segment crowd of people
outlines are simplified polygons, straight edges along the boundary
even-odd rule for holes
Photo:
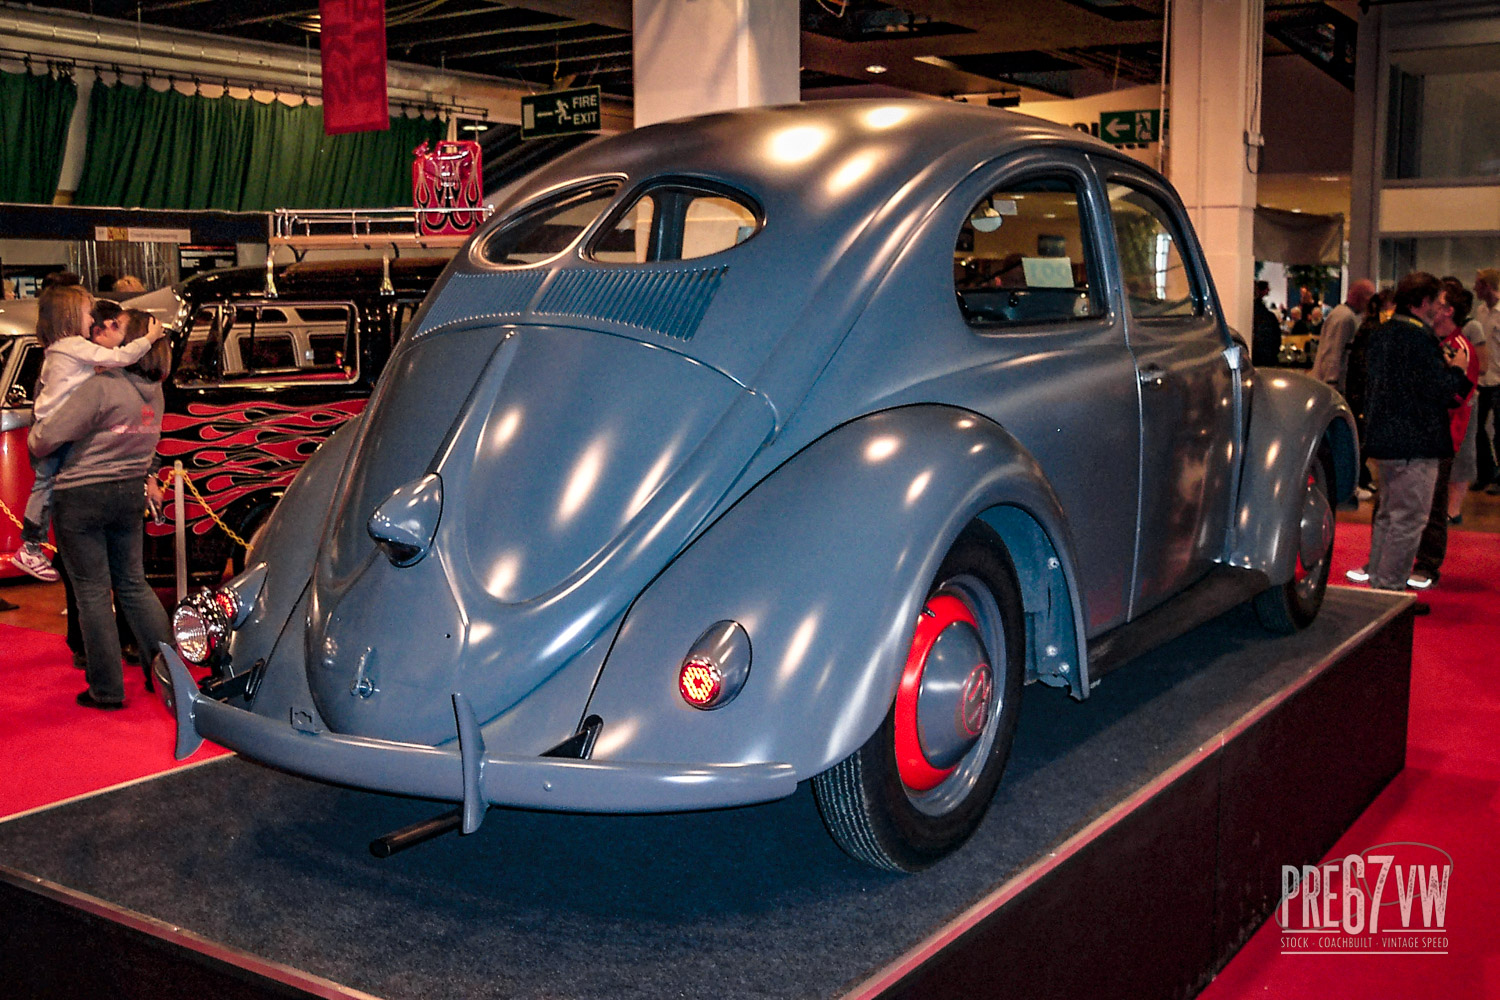
[[[117,302],[92,296],[75,278],[63,277],[44,286],[38,301],[37,337],[45,349],[28,441],[35,482],[23,518],[23,545],[13,562],[40,579],[64,582],[68,611],[68,643],[76,665],[84,670],[88,686],[75,699],[83,707],[106,710],[123,707],[124,687],[119,616],[127,623],[139,650],[150,651],[171,639],[165,610],[146,581],[143,563],[143,511],[149,498],[159,504],[161,497],[154,475],[163,411],[162,383],[170,368],[170,353],[160,322],[144,311],[123,309]],[[48,559],[42,548],[51,527],[61,564]],[[148,689],[151,685],[150,655],[143,657]]]
[[[1351,283],[1346,299],[1325,320],[1311,374],[1343,393],[1356,417],[1361,445],[1359,498],[1374,500],[1370,553],[1365,566],[1348,572],[1349,580],[1384,589],[1421,591],[1436,585],[1447,553],[1448,526],[1462,523],[1463,498],[1470,489],[1500,494],[1494,448],[1497,437],[1487,423],[1492,418],[1500,370],[1500,268],[1479,270],[1471,290],[1458,278],[1416,271],[1382,292],[1366,279]],[[1417,602],[1418,614],[1430,611],[1425,602]]]

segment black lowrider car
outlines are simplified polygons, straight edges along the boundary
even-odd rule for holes
[[[329,435],[363,409],[398,337],[447,263],[445,258],[390,261],[388,279],[381,259],[300,262],[274,270],[270,284],[264,268],[225,269],[193,277],[174,288],[180,304],[171,331],[174,355],[173,373],[166,387],[167,410],[159,452],[165,471],[179,460],[208,508],[192,490],[186,493],[186,530],[189,580],[194,586],[218,584],[228,567],[242,567],[244,549],[224,528],[248,542],[306,460]],[[148,578],[159,590],[171,587],[175,576],[171,516],[165,524],[149,524],[145,556]]]

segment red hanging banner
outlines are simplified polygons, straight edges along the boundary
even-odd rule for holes
[[[321,27],[321,54],[325,135],[355,132],[388,130],[390,125],[387,95],[385,20],[384,0],[319,0]]]

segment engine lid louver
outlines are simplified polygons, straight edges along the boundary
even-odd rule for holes
[[[677,270],[641,270],[572,268],[549,272],[535,271],[453,275],[427,313],[417,333],[418,337],[441,328],[485,319],[508,320],[535,320],[578,319],[626,325],[685,342],[693,337],[728,269],[724,267]]]

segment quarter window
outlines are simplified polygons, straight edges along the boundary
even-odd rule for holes
[[[176,385],[201,386],[242,379],[285,381],[351,381],[357,377],[355,307],[347,303],[292,304],[273,306],[257,303],[207,305],[196,312],[173,378]]]
[[[1004,184],[991,191],[971,209],[961,229],[953,253],[953,275],[958,301],[966,319],[973,325],[1029,324],[1072,320],[1102,314],[1090,278],[1091,247],[1082,220],[1077,182],[1069,178],[1044,178]]]
[[[605,210],[619,186],[612,183],[574,192],[506,222],[482,243],[479,255],[485,262],[497,265],[528,265],[555,257],[573,245],[586,228]]]
[[[596,260],[608,263],[636,263],[683,260],[705,257],[734,247],[753,236],[760,228],[760,215],[744,201],[728,193],[685,185],[660,185],[643,193],[601,234],[590,254]]]
[[[1142,189],[1123,183],[1110,183],[1109,188],[1113,221],[1127,301],[1132,315],[1141,318],[1194,316],[1200,312],[1201,297],[1196,292],[1182,255],[1178,228],[1167,209],[1156,197]]]

